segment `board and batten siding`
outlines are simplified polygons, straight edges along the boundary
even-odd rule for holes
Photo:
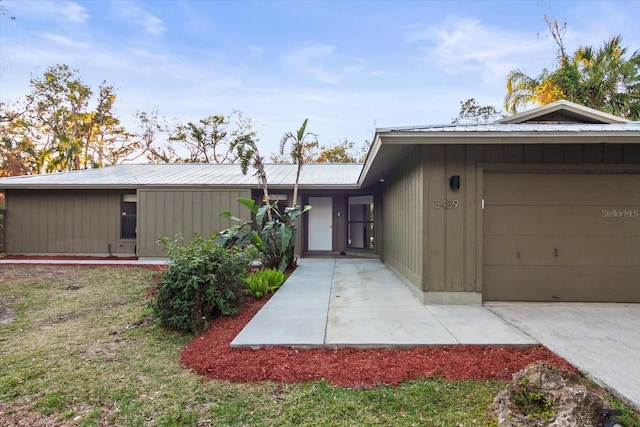
[[[422,191],[424,187],[423,168],[419,157],[409,155],[395,168],[395,174],[385,179],[383,186],[383,194],[384,206],[382,215],[383,219],[382,233],[383,237],[383,257],[385,262],[396,270],[403,276],[420,292],[422,291],[423,257],[423,239],[427,237],[423,235],[423,202]]]
[[[429,303],[480,303],[482,299],[482,172],[482,168],[489,164],[494,172],[504,167],[507,171],[534,172],[542,168],[546,171],[573,172],[602,172],[621,167],[640,164],[640,144],[493,144],[435,145],[416,146],[397,168],[398,172],[385,180],[384,245],[384,259],[423,292],[423,301]],[[449,187],[449,178],[455,175],[460,176],[460,190],[454,191]],[[423,263],[416,266],[416,257]],[[415,236],[422,236],[417,242]]]
[[[173,238],[179,234],[188,242],[197,233],[203,236],[208,236],[215,231],[219,231],[227,228],[233,224],[229,219],[220,216],[220,212],[228,210],[235,216],[246,220],[250,219],[250,213],[248,209],[237,202],[238,197],[251,198],[251,190],[214,189],[176,189],[141,189],[138,193],[138,238],[139,244],[138,253],[139,257],[161,257],[166,256],[161,245],[156,242],[160,237],[167,236]]]
[[[77,254],[108,255],[110,248],[113,255],[133,255],[135,250],[135,240],[120,240],[120,204],[122,191],[62,190],[49,190],[45,191],[35,190],[7,190],[7,216],[6,221],[7,253],[14,254]]]

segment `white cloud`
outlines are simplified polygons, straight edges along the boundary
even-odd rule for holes
[[[62,14],[66,17],[69,21],[77,23],[83,23],[87,21],[90,16],[84,7],[76,3],[72,2],[62,2],[60,5]]]
[[[44,33],[42,36],[44,39],[55,43],[63,46],[67,48],[84,49],[89,49],[90,45],[85,42],[78,42],[67,36],[57,34],[49,33]]]
[[[62,1],[40,0],[38,1],[8,1],[5,6],[10,12],[12,16],[15,15],[21,20],[21,16],[36,17],[43,17],[48,18],[55,17],[64,22],[68,22],[77,24],[86,22],[91,17],[86,9],[78,3],[71,1]]]
[[[554,46],[552,41],[537,38],[531,35],[486,26],[476,19],[448,17],[442,25],[412,28],[404,40],[410,44],[420,45],[428,61],[432,62],[449,74],[478,73],[485,82],[492,83],[503,80],[510,70],[544,63],[548,67],[548,59],[554,55]]]
[[[308,75],[315,80],[334,85],[340,84],[346,76],[361,69],[361,65],[353,65],[354,59],[342,59],[332,57],[336,47],[317,43],[296,50],[289,56],[288,61],[300,71]],[[333,65],[334,62],[346,62],[351,63],[347,65]],[[331,70],[332,66],[338,70]]]
[[[250,59],[254,59],[260,57],[264,52],[264,48],[259,47],[254,45],[248,45],[249,53],[249,57]]]
[[[126,20],[132,25],[141,27],[148,34],[155,36],[161,36],[167,29],[163,21],[156,16],[146,11],[133,2],[113,2],[114,6],[116,6],[116,10],[122,19]]]

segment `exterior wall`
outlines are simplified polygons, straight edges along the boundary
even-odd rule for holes
[[[424,209],[425,177],[424,166],[421,161],[423,148],[418,147],[396,167],[394,175],[385,178],[383,185],[383,193],[384,207],[382,211],[382,224],[378,224],[378,229],[382,228],[383,244],[383,258],[385,263],[397,271],[408,280],[411,289],[420,295],[423,290],[423,274],[425,266],[428,262],[424,256],[429,247],[423,243],[427,238],[424,227]]]
[[[531,145],[430,145],[417,148],[401,169],[407,170],[398,176],[385,194],[385,258],[412,282],[417,278],[421,279],[426,302],[444,303],[467,302],[481,302],[482,294],[482,170],[489,167],[493,170],[507,169],[517,171],[553,170],[562,171],[604,171],[627,165],[635,168],[640,162],[640,144],[564,144],[552,145],[535,144]],[[424,210],[422,214],[422,251],[425,255],[421,275],[414,265],[413,257],[421,254],[413,237],[421,231],[418,224],[413,224],[412,213],[416,213],[418,208],[413,204],[423,199]],[[420,169],[413,158],[420,158],[424,171],[423,189],[416,188],[421,179],[415,177]],[[449,188],[449,178],[454,175],[460,175],[460,190],[454,191]],[[406,240],[406,252],[403,254],[398,242]]]
[[[47,191],[31,190],[7,190],[7,222],[6,227],[7,253],[14,254],[80,254],[109,255],[109,244],[113,255],[133,255],[135,251],[135,240],[120,240],[120,204],[122,191],[62,190]]]
[[[180,233],[188,242],[195,233],[208,237],[212,232],[223,230],[234,224],[229,220],[220,216],[220,211],[229,210],[235,217],[250,220],[250,213],[248,209],[237,202],[238,197],[251,198],[251,190],[223,189],[186,189],[180,188],[166,189],[139,189],[138,194],[138,256],[143,257],[165,257],[162,246],[156,243],[159,238],[165,236],[173,237]]]

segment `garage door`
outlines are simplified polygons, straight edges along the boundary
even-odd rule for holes
[[[538,173],[485,173],[483,185],[483,300],[528,301],[640,302],[640,174],[560,174]]]

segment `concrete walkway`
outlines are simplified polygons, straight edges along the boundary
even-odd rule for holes
[[[254,347],[280,345],[302,347],[381,347],[427,345],[480,344],[487,345],[531,345],[539,343],[482,306],[455,306],[423,305],[406,287],[394,273],[378,260],[362,259],[320,259],[306,258],[300,260],[298,267],[281,288],[255,316],[232,342],[231,347],[245,346]]]
[[[507,321],[538,340],[552,351],[562,357],[597,382],[615,391],[640,410],[640,304],[553,303],[487,303],[486,306]]]

